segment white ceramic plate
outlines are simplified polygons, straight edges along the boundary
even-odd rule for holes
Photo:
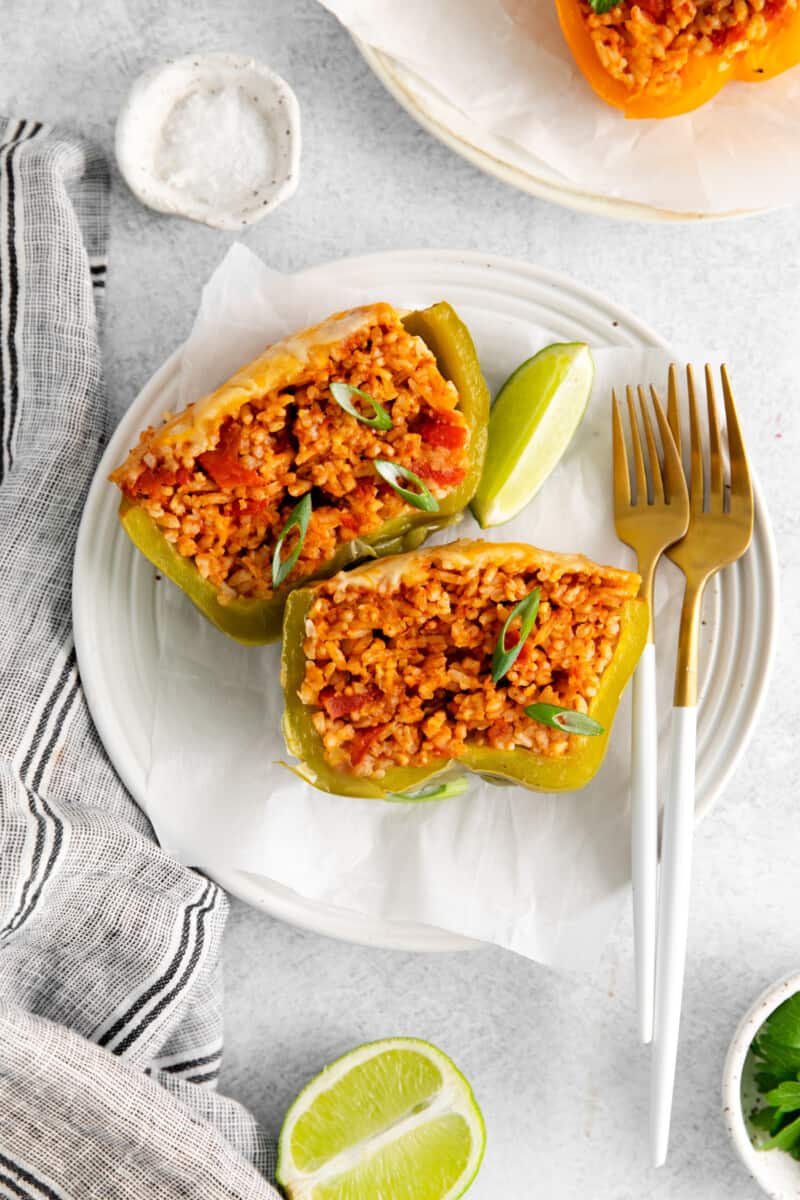
[[[768,210],[732,210],[728,212],[680,212],[592,192],[568,183],[534,155],[515,143],[486,132],[422,78],[392,57],[354,37],[355,43],[368,65],[402,107],[428,132],[481,170],[529,194],[575,210],[618,219],[654,222],[683,222],[737,218]]]
[[[100,463],[86,502],[76,550],[73,595],[75,637],[83,684],[94,721],[115,768],[137,802],[145,807],[158,642],[155,571],[124,535],[117,520],[118,496],[106,477],[136,441],[140,430],[175,405],[180,354],[178,350],[144,387],[115,432]],[[521,262],[468,252],[413,251],[386,253],[341,261],[336,268],[343,287],[362,285],[378,278],[389,296],[441,293],[462,313],[480,343],[501,337],[506,323],[525,322],[556,331],[566,340],[585,340],[594,345],[643,345],[667,348],[652,331],[623,310],[565,278]],[[749,554],[721,576],[707,617],[702,706],[698,728],[697,813],[706,813],[728,778],[747,742],[767,680],[776,621],[777,571],[772,535],[758,486],[754,540]],[[216,871],[211,872],[229,892],[283,920],[326,934],[368,944],[410,950],[450,950],[475,945],[469,939],[426,926],[376,919],[307,899],[271,881],[239,871]]]

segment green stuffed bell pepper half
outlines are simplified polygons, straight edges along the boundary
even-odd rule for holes
[[[356,561],[417,548],[429,534],[456,519],[478,488],[486,447],[490,398],[469,332],[449,304],[443,302],[405,315],[383,302],[344,312],[274,345],[212,393],[142,434],[139,443],[110,477],[123,491],[119,519],[132,541],[161,572],[178,585],[214,625],[242,643],[255,644],[277,639],[287,596],[301,584],[333,574]]]
[[[648,623],[647,604],[638,595],[640,580],[637,574],[595,564],[583,556],[555,554],[525,545],[462,541],[368,563],[291,594],[286,607],[283,636],[284,736],[297,773],[320,789],[349,796],[422,799],[436,794],[436,783],[464,770],[542,791],[573,791],[586,785],[602,763],[620,697],[645,645]]]

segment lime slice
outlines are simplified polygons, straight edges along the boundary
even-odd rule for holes
[[[360,1046],[324,1069],[297,1097],[286,1116],[279,1140],[277,1180],[291,1200],[452,1200],[464,1193],[478,1172],[485,1144],[484,1123],[469,1084],[446,1055],[428,1042],[408,1038],[393,1038]]]
[[[535,495],[563,456],[586,411],[594,377],[594,365],[589,347],[584,343],[558,343],[548,346],[519,366],[501,388],[491,410],[487,453],[479,486],[471,504],[472,510],[482,529],[498,525],[516,516]]]

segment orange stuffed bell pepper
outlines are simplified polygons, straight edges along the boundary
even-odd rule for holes
[[[637,0],[555,0],[562,30],[578,66],[598,96],[630,118],[664,118],[682,114],[700,107],[730,81],[760,82],[775,76],[800,62],[800,3],[796,0]]]

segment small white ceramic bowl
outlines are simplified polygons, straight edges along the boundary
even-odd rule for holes
[[[752,1041],[763,1023],[780,1004],[800,989],[800,973],[795,973],[772,985],[761,994],[741,1022],[733,1038],[723,1069],[722,1095],[723,1115],[733,1142],[741,1159],[753,1179],[772,1200],[798,1200],[800,1196],[800,1162],[780,1150],[759,1151],[753,1146],[745,1115],[753,1107],[756,1095],[755,1085],[752,1079],[752,1056],[748,1057]]]
[[[298,101],[290,86],[279,76],[252,58],[228,53],[190,55],[164,63],[144,73],[134,83],[120,111],[116,126],[115,149],[118,166],[129,187],[142,203],[158,211],[182,216],[223,230],[237,231],[262,219],[296,191],[299,175],[300,143],[300,118]],[[209,98],[225,89],[238,89],[252,109],[264,119],[265,143],[270,145],[270,168],[244,198],[232,204],[187,194],[186,187],[177,187],[159,170],[158,157],[171,116],[181,104],[197,93]],[[213,176],[214,164],[209,159],[209,171]],[[226,178],[224,171],[217,178]]]

